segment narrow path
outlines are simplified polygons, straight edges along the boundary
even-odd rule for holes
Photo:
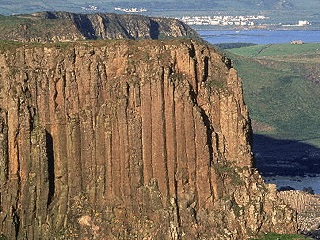
[[[264,46],[263,46],[257,53],[252,55],[252,57],[256,57],[262,52],[269,48],[269,47],[273,45],[274,44],[268,44]]]

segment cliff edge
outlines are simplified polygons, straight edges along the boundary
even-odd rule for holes
[[[133,41],[129,40],[111,41],[87,41],[58,44],[2,44],[0,51],[0,167],[1,197],[0,232],[10,239],[224,239],[245,239],[263,232],[297,232],[295,212],[286,206],[277,196],[275,186],[264,184],[259,174],[253,167],[253,159],[251,151],[251,128],[247,109],[243,101],[241,83],[229,60],[220,55],[211,47],[193,40],[178,39],[167,41]]]
[[[187,37],[197,37],[198,35],[194,30],[187,25],[177,19],[149,17],[141,15],[125,14],[100,13],[92,14],[85,14],[65,12],[37,12],[39,13],[9,16],[0,16],[0,39],[11,40],[23,42],[49,42],[87,40],[90,39],[94,40],[101,39],[163,39],[186,36]]]

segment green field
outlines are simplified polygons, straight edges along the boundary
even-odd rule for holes
[[[233,61],[234,65],[243,81],[245,99],[250,111],[250,115],[253,120],[256,133],[262,134],[273,137],[283,139],[299,140],[320,147],[320,43],[309,43],[307,44],[287,44],[265,45],[256,45],[245,47],[228,49],[228,55]]]
[[[267,233],[269,234],[265,234],[265,235],[255,239],[251,239],[254,240],[311,240],[311,238],[308,238],[301,235],[295,234],[282,234],[284,235],[272,233]]]

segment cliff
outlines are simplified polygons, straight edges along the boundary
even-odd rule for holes
[[[244,239],[262,232],[293,232],[297,230],[295,213],[280,200],[273,185],[265,185],[257,171],[253,167],[253,159],[251,151],[251,129],[247,109],[243,101],[241,83],[229,61],[211,47],[193,40],[179,39],[167,41],[133,41],[129,40],[109,41],[87,41],[59,44],[2,44],[0,51],[0,169],[1,193],[0,232],[10,239],[228,239]]]
[[[140,15],[124,14],[99,13],[93,14],[81,14],[65,12],[39,12],[39,13],[20,15],[8,16],[0,16],[0,39],[28,42],[46,42],[69,41],[92,39],[159,39],[186,36],[199,36],[195,31],[185,24],[178,20],[169,18],[154,18]]]

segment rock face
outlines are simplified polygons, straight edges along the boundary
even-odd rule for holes
[[[80,14],[65,12],[41,12],[28,15],[19,15],[6,17],[2,16],[0,19],[0,39],[13,40],[25,42],[42,42],[71,41],[89,39],[159,39],[186,36],[197,36],[196,32],[188,26],[179,20],[167,18],[153,18],[140,15],[131,15],[106,14],[102,13],[96,14]]]
[[[314,238],[315,239],[319,239],[320,235],[320,196],[307,193],[302,191],[294,190],[288,191],[282,191],[278,194],[284,201],[286,203],[290,206],[297,211],[297,219],[299,230],[306,235]]]
[[[254,168],[250,144],[251,130],[247,109],[243,102],[241,84],[230,62],[210,47],[192,40],[179,39],[168,41],[111,41],[77,42],[65,44],[42,44],[6,45],[1,47],[0,62],[0,166],[1,194],[0,231],[10,239],[244,239],[264,231],[283,232],[293,232],[297,231],[295,212],[287,207],[277,196],[276,188],[265,184]]]

